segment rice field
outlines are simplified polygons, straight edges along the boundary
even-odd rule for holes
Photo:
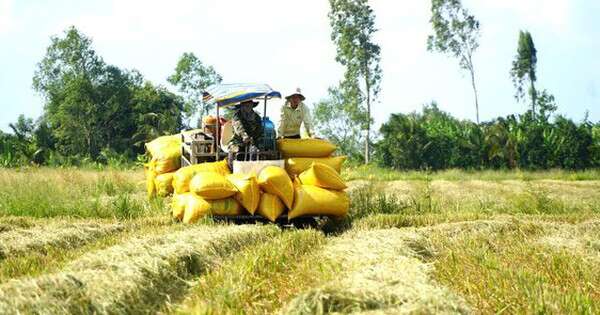
[[[142,170],[100,171],[77,169],[30,168],[17,170],[0,169],[0,314],[330,314],[358,313],[373,314],[543,314],[600,314],[600,173],[596,171],[507,172],[503,171],[467,172],[454,170],[436,173],[386,171],[379,169],[351,168],[344,172],[352,202],[349,217],[328,222],[319,229],[284,229],[271,225],[228,225],[207,220],[188,226],[172,222],[169,216],[169,198],[150,201],[145,200]]]

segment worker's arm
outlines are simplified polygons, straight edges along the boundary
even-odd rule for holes
[[[307,133],[309,137],[313,137],[313,132],[312,119],[309,108],[305,105],[303,103],[303,123]]]
[[[287,103],[284,103],[284,104],[281,108],[280,114],[279,125],[277,133],[277,137],[284,137],[284,133],[286,121],[285,106],[287,106]]]
[[[244,143],[248,143],[248,142],[252,141],[252,139],[247,132],[244,127],[241,121],[241,118],[238,113],[235,113],[232,122],[232,126],[234,133],[234,134],[239,135]]]

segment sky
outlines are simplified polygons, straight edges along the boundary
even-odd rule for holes
[[[280,0],[180,0],[164,1],[142,0],[53,0],[0,0],[0,129],[7,131],[9,122],[14,122],[20,114],[35,118],[43,112],[43,99],[30,88],[36,64],[42,59],[53,35],[61,35],[72,24],[93,40],[93,47],[106,62],[122,68],[137,69],[149,80],[176,90],[165,81],[173,72],[178,58],[185,52],[193,52],[205,63],[213,66],[228,83],[241,82],[266,83],[285,94],[300,86],[309,106],[326,96],[328,87],[336,85],[342,77],[343,68],[335,62],[335,47],[331,41],[327,0],[284,1]],[[580,122],[588,111],[590,120],[600,122],[600,18],[600,0],[463,0],[463,4],[481,23],[480,49],[475,52],[474,62],[479,93],[481,121],[509,114],[525,112],[527,104],[514,101],[514,89],[509,73],[516,50],[519,29],[531,31],[538,53],[538,87],[546,89],[556,97],[559,113]],[[430,0],[372,0],[378,31],[373,40],[381,46],[381,65],[383,72],[380,95],[373,107],[373,115],[377,126],[385,122],[391,113],[407,113],[421,109],[423,104],[436,100],[442,109],[461,119],[475,119],[473,95],[468,74],[460,70],[457,60],[447,56],[426,51],[426,38],[431,32],[430,19]],[[278,103],[267,110],[273,120],[277,120]]]

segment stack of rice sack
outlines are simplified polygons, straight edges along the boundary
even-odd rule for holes
[[[283,168],[275,166],[268,166],[260,171],[258,178],[258,182],[261,189],[261,194],[259,206],[256,213],[274,222],[287,210],[292,208],[294,200],[294,187],[290,178]]]
[[[192,134],[200,131],[198,128],[192,130],[184,131],[178,134],[159,137],[150,142],[145,144],[146,149],[151,158],[150,162],[144,165],[146,177],[146,185],[148,197],[152,198],[156,196],[165,197],[173,193],[172,183],[174,172],[180,168],[181,164],[181,145],[182,134]]]
[[[296,178],[294,184],[294,204],[288,214],[288,220],[307,215],[323,215],[337,217],[342,217],[346,215],[349,209],[350,201],[346,192],[344,191],[347,187],[343,180],[335,169],[328,165],[314,161],[311,166]]]
[[[290,177],[294,178],[306,170],[310,168],[313,162],[321,163],[330,166],[339,173],[342,165],[346,158],[345,156],[332,156],[337,147],[326,140],[318,139],[280,139],[278,142],[278,147],[285,159],[285,167]]]
[[[324,215],[341,217],[346,215],[349,207],[349,199],[344,190],[346,186],[340,175],[341,167],[346,158],[345,156],[336,157],[331,155],[336,151],[336,146],[327,141],[319,139],[283,139],[278,141],[278,147],[286,159],[286,170],[290,177],[294,179],[294,202],[288,214],[289,219],[307,215]]]
[[[172,214],[175,219],[188,223],[193,223],[207,215],[229,216],[243,214],[243,207],[252,212],[256,210],[260,197],[258,185],[255,176],[232,175],[225,160],[188,166],[180,169],[173,175],[173,181],[174,195],[172,201]]]
[[[157,195],[163,197],[173,192],[172,186],[173,172],[180,168],[181,158],[181,134],[176,135],[162,136],[153,140],[145,145],[147,150],[151,157],[151,161],[144,165],[146,177],[146,185],[148,197],[151,198]]]
[[[286,212],[289,219],[311,215],[345,216],[349,207],[349,198],[343,190],[347,187],[338,173],[345,157],[332,157],[335,146],[323,140],[301,139],[290,142],[283,140],[284,144],[280,149],[287,158],[286,169],[275,166],[267,166],[257,174],[232,174],[225,161],[198,164],[181,168],[170,174],[170,186],[174,193],[171,207],[173,218],[186,223],[193,223],[208,215],[233,216],[246,213],[260,215],[274,222]],[[164,183],[155,181],[160,175],[154,179],[156,190]]]
[[[225,161],[220,162],[204,163],[181,168],[173,176],[173,185],[175,193],[172,200],[172,214],[175,219],[188,223],[194,223],[206,215],[229,216],[241,215],[245,213],[258,214],[272,221],[276,220],[287,208],[291,208],[294,195],[292,182],[284,169],[273,166],[267,167],[261,171],[259,176],[252,174],[231,174]]]

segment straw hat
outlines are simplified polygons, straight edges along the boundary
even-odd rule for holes
[[[305,99],[306,98],[302,95],[301,90],[300,88],[296,88],[296,90],[292,93],[285,97],[285,98],[288,99],[295,95],[301,96],[300,97],[303,102]]]
[[[215,116],[211,115],[207,115],[207,116],[202,117],[202,123],[204,126],[215,125],[217,124],[217,120]]]

